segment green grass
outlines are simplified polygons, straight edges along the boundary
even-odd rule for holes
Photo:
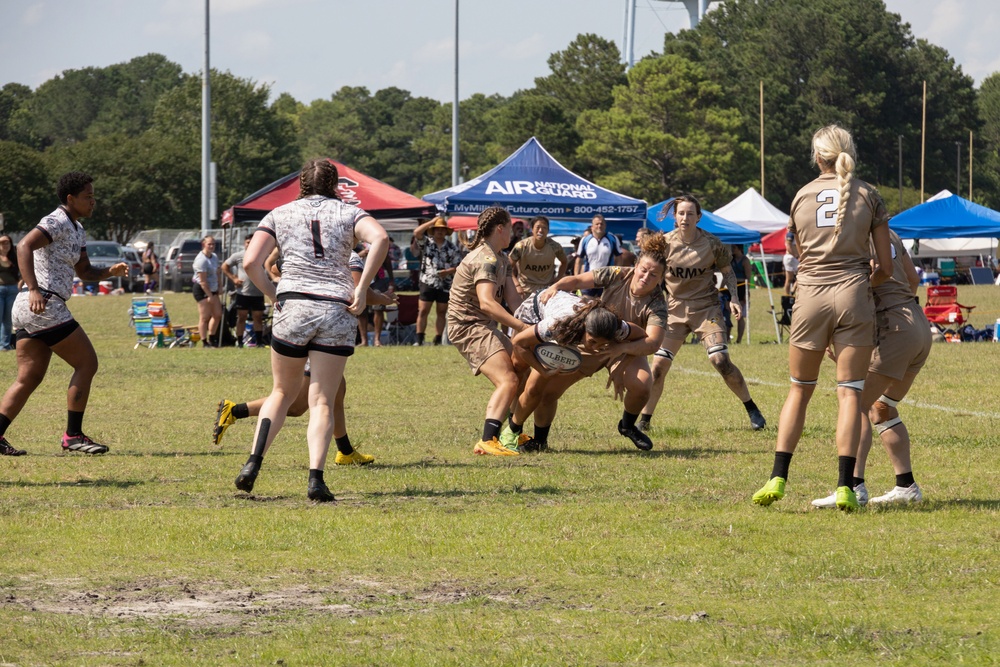
[[[928,501],[915,507],[863,511],[855,515],[809,510],[809,500],[829,493],[835,481],[833,367],[825,366],[783,501],[763,510],[748,501],[770,472],[778,411],[787,390],[787,347],[775,344],[764,291],[753,294],[753,344],[731,348],[770,427],[752,433],[743,409],[710,367],[700,346],[685,346],[678,355],[654,424],[655,451],[642,454],[614,431],[620,410],[597,377],[572,389],[560,406],[549,453],[500,460],[472,456],[491,387],[449,347],[359,349],[348,365],[348,425],[354,444],[379,458],[372,467],[328,469],[327,480],[340,502],[324,507],[306,501],[305,419],[290,419],[265,463],[252,499],[234,490],[233,481],[249,450],[252,423],[231,426],[220,448],[210,443],[211,423],[219,398],[253,399],[271,388],[266,350],[133,350],[125,297],[74,298],[70,307],[94,340],[101,362],[85,424],[86,431],[113,448],[107,457],[64,456],[57,445],[64,422],[67,366],[54,359],[47,379],[7,434],[31,455],[0,460],[0,665],[314,665],[996,664],[1000,653],[997,612],[1000,530],[1000,344],[938,344],[901,412],[913,436],[915,473]],[[1000,290],[962,286],[961,301],[978,305],[973,322],[982,327],[1000,317]],[[868,487],[881,494],[894,483],[885,453],[876,445],[869,464]],[[174,322],[193,322],[196,313],[191,295],[167,295]],[[0,355],[0,375],[8,384],[16,372],[13,354]]]

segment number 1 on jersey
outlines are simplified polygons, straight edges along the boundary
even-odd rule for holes
[[[317,219],[313,219],[310,224],[314,253],[314,257],[319,258],[324,258],[324,249],[322,244],[320,228],[320,220]]]

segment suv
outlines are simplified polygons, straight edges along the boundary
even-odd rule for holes
[[[197,239],[187,239],[169,249],[164,265],[165,273],[163,282],[176,292],[192,290],[192,283],[194,275],[193,268],[193,261],[201,250],[201,241]]]
[[[144,275],[142,271],[142,263],[138,251],[131,246],[125,246],[122,250],[125,262],[129,265],[129,272],[127,288],[129,292],[141,292],[144,282]]]
[[[121,247],[118,243],[109,241],[87,241],[86,250],[91,266],[98,269],[105,269],[126,260]],[[84,288],[91,292],[98,292],[98,282],[84,282]],[[116,287],[122,287],[122,278],[112,278]],[[126,280],[124,287],[129,287]]]

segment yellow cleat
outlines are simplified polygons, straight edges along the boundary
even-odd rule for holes
[[[219,445],[225,430],[236,422],[236,418],[233,416],[232,411],[236,404],[224,398],[218,405],[217,413],[215,423],[213,430],[213,444]]]
[[[489,441],[480,441],[474,448],[474,454],[481,455],[504,456],[519,456],[518,452],[503,446],[495,436]]]
[[[335,458],[335,465],[367,465],[373,463],[375,459],[375,456],[364,454],[355,449],[351,454],[346,455],[338,451]]]

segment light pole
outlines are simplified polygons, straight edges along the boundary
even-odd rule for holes
[[[903,208],[903,145],[902,147],[903,139],[903,135],[898,135],[898,163],[899,173],[898,178],[899,200],[899,211],[902,212]]]
[[[202,204],[201,229],[204,235],[211,227],[210,219],[211,215],[211,170],[210,117],[211,107],[209,50],[210,52],[209,10],[210,0],[205,0],[205,12],[204,65],[202,83]]]
[[[960,195],[961,185],[961,142],[957,141],[955,142],[956,150],[956,189],[955,194]]]
[[[454,64],[454,94],[452,120],[452,186],[459,185],[459,179],[459,0],[455,0],[455,41]]]

